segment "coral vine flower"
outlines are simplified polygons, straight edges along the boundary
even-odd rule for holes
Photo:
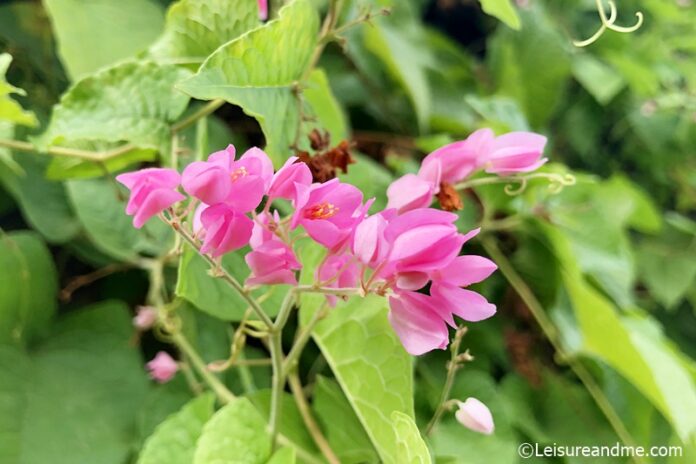
[[[150,377],[159,383],[165,383],[172,379],[178,370],[178,364],[169,354],[163,351],[159,351],[153,359],[146,364]]]
[[[230,145],[224,150],[211,154],[207,161],[194,162],[186,167],[182,176],[182,184],[186,192],[205,203],[210,205],[224,202],[234,207],[237,211],[246,212],[254,210],[260,203],[273,178],[273,165],[267,155],[261,150],[255,147],[248,150],[239,160],[235,161],[236,151],[234,145]]]
[[[259,18],[262,22],[268,19],[268,0],[258,0],[259,14]]]
[[[316,274],[316,281],[324,283],[325,287],[334,288],[350,288],[355,287],[358,283],[360,275],[360,269],[353,255],[347,253],[340,255],[329,255],[318,268]],[[333,295],[326,295],[327,300],[332,307],[337,303],[337,297]]]
[[[458,409],[455,413],[456,420],[471,430],[487,435],[492,434],[495,428],[491,413],[487,406],[475,398],[471,397],[462,402],[458,402]]]
[[[488,141],[485,145],[478,161],[479,165],[487,172],[504,176],[512,174],[534,171],[547,162],[547,158],[542,158],[543,151],[547,141],[546,137],[531,132],[512,132]]]
[[[429,295],[413,292],[400,292],[389,297],[389,320],[396,333],[407,352],[412,355],[420,355],[435,349],[445,349],[449,342],[449,336],[446,324],[437,312],[436,303]]]
[[[288,159],[281,169],[279,169],[273,177],[272,182],[268,191],[268,201],[278,198],[290,200],[294,199],[296,194],[295,183],[304,186],[309,186],[312,182],[312,175],[308,165],[302,162],[298,162],[299,158],[295,156]]]
[[[301,266],[292,249],[273,232],[273,228],[281,221],[276,211],[272,221],[269,214],[263,213],[256,218],[249,243],[253,250],[245,256],[245,260],[252,272],[246,283],[250,285],[273,284],[289,284],[293,285],[297,283],[294,271],[299,270]]]
[[[395,208],[401,213],[414,209],[428,207],[432,202],[433,196],[436,192],[436,186],[440,184],[435,184],[421,178],[413,174],[406,174],[392,183],[387,189],[388,203],[387,208]],[[435,167],[439,167],[439,162]],[[439,175],[435,173],[435,178]]]
[[[229,252],[240,248],[244,246],[249,242],[254,224],[252,220],[245,215],[233,209],[228,205],[220,203],[207,208],[202,212],[200,217],[201,223],[205,231],[203,242],[201,249],[201,253],[211,253],[212,257],[217,257]]]
[[[141,228],[148,220],[176,203],[187,198],[176,190],[180,182],[180,174],[173,169],[151,168],[134,172],[126,173],[117,176],[116,180],[128,188],[132,192],[126,207],[126,214],[134,216],[133,222],[134,228]]]
[[[322,184],[313,184],[309,186],[295,184],[296,194],[294,202],[296,210],[292,217],[291,226],[294,230],[299,224],[303,226],[311,238],[332,251],[337,251],[349,240],[355,228],[364,218],[366,209],[362,204],[363,195],[361,191],[353,185],[342,183],[336,178]]]
[[[157,319],[157,311],[155,307],[149,306],[138,306],[136,314],[132,321],[135,328],[141,331],[149,330],[155,323]]]

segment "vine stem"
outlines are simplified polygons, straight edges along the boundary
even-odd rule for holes
[[[110,159],[134,149],[136,147],[131,144],[125,144],[111,150],[103,151],[93,151],[70,148],[65,147],[53,146],[41,149],[33,144],[28,142],[10,139],[0,139],[0,147],[3,147],[18,151],[38,153],[45,153],[53,156],[62,157],[67,157],[80,159],[97,163],[102,163]]]
[[[280,309],[269,335],[269,348],[271,356],[273,373],[272,378],[271,404],[269,424],[272,441],[275,447],[277,438],[279,418],[282,412],[282,396],[285,385],[285,377],[283,370],[282,332],[287,322],[295,301],[296,294],[294,290],[290,290],[286,295]]]
[[[250,291],[246,289],[230,274],[223,268],[212,258],[206,254],[200,252],[200,247],[198,243],[183,227],[181,223],[174,219],[167,219],[164,215],[160,215],[161,219],[168,224],[211,266],[211,270],[215,272],[214,277],[220,278],[226,282],[239,293],[249,305],[256,315],[269,330],[273,330],[274,325],[273,322],[250,293]]]
[[[499,267],[500,271],[527,306],[542,330],[544,334],[560,357],[567,362],[571,369],[584,385],[597,405],[605,416],[616,433],[627,446],[635,446],[635,441],[612,405],[589,371],[580,362],[569,355],[562,346],[559,340],[558,332],[553,324],[544,311],[543,307],[527,284],[517,272],[504,255],[493,238],[484,236],[480,240],[487,253]],[[644,462],[637,456],[633,456],[633,461],[637,463]]]
[[[429,435],[447,408],[448,401],[454,384],[456,373],[461,367],[461,360],[458,359],[461,342],[467,330],[464,326],[458,328],[454,339],[450,346],[451,357],[447,364],[447,374],[445,383],[442,390],[440,400],[437,408],[431,419],[425,428],[424,435]]]
[[[305,347],[308,342],[312,332],[318,323],[327,313],[328,305],[326,302],[313,314],[311,319],[307,325],[301,329],[290,351],[285,359],[283,366],[283,375],[287,375],[294,367],[294,365],[301,355]]]
[[[289,385],[299,411],[305,425],[310,434],[329,464],[340,464],[340,460],[336,455],[322,432],[319,426],[314,418],[304,393],[299,377],[296,373],[291,373],[288,378]]]

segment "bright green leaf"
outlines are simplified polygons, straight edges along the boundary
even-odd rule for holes
[[[145,443],[138,459],[138,464],[188,464],[192,462],[197,440],[200,436],[205,424],[213,414],[214,398],[213,394],[205,394],[190,401],[179,411],[168,418],[158,426],[156,430]]]
[[[296,0],[282,9],[279,18],[222,46],[206,60],[196,74],[178,85],[181,90],[198,99],[209,100],[220,98],[239,106],[249,115],[257,119],[266,137],[266,150],[277,165],[287,158],[296,134],[299,118],[297,101],[293,90],[304,75],[317,39],[319,19],[316,11],[308,0]]]
[[[174,84],[190,75],[188,71],[172,65],[161,65],[151,62],[128,62],[99,72],[78,82],[63,95],[59,104],[55,106],[48,129],[41,137],[41,142],[49,145],[83,141],[128,142],[140,148],[150,148],[166,151],[171,139],[170,125],[180,116],[187,106],[189,98],[174,89]]]
[[[397,449],[396,462],[400,464],[430,464],[431,462],[429,451],[415,423],[413,418],[399,411],[394,411],[391,415],[392,422],[397,439]]]
[[[79,0],[43,0],[44,4],[51,20],[54,32],[57,38],[59,55],[73,81],[123,59],[131,57],[146,48],[157,36],[162,28],[164,17],[163,10],[159,2],[152,0],[119,0],[118,5],[111,0],[91,0],[87,2]]]
[[[204,427],[198,442],[193,461],[194,464],[221,464],[225,463],[248,464],[265,464],[271,454],[271,440],[266,429],[266,422],[247,398],[238,398],[229,403],[213,415]]]
[[[58,286],[56,272],[51,254],[41,239],[34,232],[15,232],[6,234],[0,233],[0,304],[0,342],[24,343],[45,332],[57,309],[56,300]]]
[[[294,448],[288,447],[284,447],[276,451],[266,464],[296,464],[296,453]]]
[[[513,29],[518,30],[521,28],[521,22],[514,7],[513,6],[511,0],[480,0],[483,11],[488,14],[497,18]]]
[[[210,265],[188,246],[181,257],[176,290],[177,295],[190,301],[193,305],[211,315],[224,320],[232,321],[241,320],[248,308],[248,303],[227,283],[221,279],[212,279],[208,272]],[[280,285],[274,285],[267,288],[261,288],[252,293],[257,299],[267,293],[261,304],[269,316],[275,316],[289,287]],[[244,260],[246,249],[224,255],[222,262],[223,266],[242,284],[251,272]]]
[[[32,127],[36,126],[38,122],[34,113],[24,110],[21,105],[10,97],[10,94],[26,95],[24,91],[6,82],[5,76],[12,60],[11,54],[3,53],[0,56],[0,120],[7,121],[13,123]]]
[[[166,22],[163,35],[150,47],[150,54],[157,58],[174,59],[185,62],[200,63],[221,45],[228,42],[260,24],[258,17],[258,5],[256,0],[238,0],[233,2],[228,0],[209,0],[204,2],[197,0],[181,0],[171,5],[167,13]]]

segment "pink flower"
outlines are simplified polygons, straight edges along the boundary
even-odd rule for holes
[[[483,257],[471,255],[458,257],[447,266],[432,274],[433,281],[429,292],[437,302],[439,308],[448,313],[454,314],[467,321],[476,322],[486,319],[494,315],[496,311],[495,305],[491,304],[481,295],[475,292],[459,288],[484,280],[496,270],[497,266],[491,261]]]
[[[312,239],[331,250],[335,252],[345,245],[352,235],[355,228],[364,218],[369,203],[364,206],[362,204],[362,192],[353,185],[341,183],[336,178],[322,184],[314,184],[307,186],[296,184],[295,212],[292,218],[291,225],[293,229],[299,225],[303,226]]]
[[[246,281],[247,285],[276,284],[286,284],[295,285],[297,283],[294,271],[301,269],[301,265],[297,260],[291,248],[279,240],[271,240],[265,242],[246,255],[245,260],[252,272],[250,277]]]
[[[185,168],[182,178],[182,184],[186,192],[207,204],[227,203],[240,212],[249,212],[256,208],[260,203],[273,178],[273,166],[267,155],[261,150],[255,147],[247,150],[239,160],[235,161],[236,150],[232,144],[225,150],[211,154],[207,161],[193,162]]]
[[[458,409],[455,413],[456,420],[471,430],[484,434],[489,435],[494,432],[494,422],[490,411],[487,406],[476,398],[470,397],[464,402],[458,402]]]
[[[387,189],[388,203],[387,208],[395,208],[400,213],[415,209],[428,207],[432,202],[433,196],[437,191],[439,183],[434,184],[413,174],[406,174],[392,183]],[[440,164],[436,162],[436,167],[439,168]]]
[[[397,215],[396,210],[392,209],[388,209],[365,219],[357,226],[354,235],[352,249],[354,254],[361,262],[374,268],[385,260],[390,249],[390,245],[386,240],[384,233],[389,221]]]
[[[340,255],[329,255],[322,263],[317,270],[316,280],[324,286],[331,288],[353,288],[357,285],[360,275],[360,270],[353,256],[347,253]],[[333,295],[326,295],[327,300],[332,307],[337,303],[337,297]]]
[[[389,311],[389,320],[406,351],[412,355],[420,355],[435,349],[445,349],[449,342],[449,336],[447,326],[438,313],[432,298],[424,294],[413,292],[399,292],[389,297],[390,313]]]
[[[138,306],[137,309],[136,315],[133,319],[133,323],[134,327],[141,331],[149,330],[153,326],[157,319],[157,312],[155,307],[149,306]]]
[[[258,0],[259,14],[259,18],[262,22],[268,19],[268,0]]]
[[[478,159],[478,164],[487,172],[504,176],[512,174],[534,171],[547,162],[547,159],[542,157],[547,138],[538,134],[527,132],[513,132],[496,137],[494,141],[490,142]]]
[[[295,198],[296,191],[295,184],[299,184],[305,186],[309,186],[312,182],[312,175],[308,166],[302,162],[297,162],[298,158],[294,156],[289,158],[283,166],[277,171],[273,177],[271,185],[268,192],[269,202],[277,198],[281,198],[291,200]]]
[[[151,378],[160,383],[165,383],[171,380],[178,370],[178,364],[169,354],[163,351],[159,351],[153,359],[146,364],[148,370]]]
[[[424,158],[418,176],[438,187],[441,182],[455,184],[472,174],[477,168],[477,160],[481,151],[494,137],[493,132],[489,129],[484,129],[473,132],[467,139],[446,145],[429,154]]]
[[[246,283],[250,285],[273,284],[297,284],[296,277],[294,271],[299,270],[301,266],[292,249],[273,232],[280,220],[277,210],[272,217],[269,213],[261,213],[256,218],[249,243],[253,250],[246,255],[245,259],[252,272]]]
[[[151,168],[118,175],[115,179],[132,191],[126,207],[126,214],[134,216],[133,222],[134,228],[141,228],[148,220],[176,203],[187,198],[176,190],[180,182],[180,176],[174,169]]]
[[[240,248],[246,245],[250,239],[253,227],[253,221],[245,215],[233,209],[229,206],[223,203],[207,207],[201,214],[200,220],[205,231],[203,242],[201,249],[201,253],[211,253],[212,257],[217,257],[229,252]]]

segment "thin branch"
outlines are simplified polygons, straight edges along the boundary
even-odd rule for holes
[[[87,274],[75,277],[60,291],[60,299],[64,302],[69,301],[75,291],[96,281],[118,272],[122,272],[134,268],[134,265],[130,263],[113,263]]]

